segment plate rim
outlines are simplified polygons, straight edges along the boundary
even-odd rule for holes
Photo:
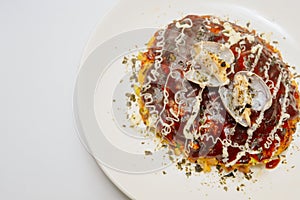
[[[100,18],[96,26],[92,32],[92,33],[87,41],[87,42],[84,48],[81,59],[78,72],[79,74],[80,69],[83,65],[86,59],[88,59],[89,55],[92,54],[95,49],[89,50],[89,46],[95,36],[97,32],[98,27],[101,27],[104,20],[106,20],[110,16],[112,11],[118,6],[125,1],[119,0],[114,4],[116,5],[112,6],[110,10],[108,10],[104,16]],[[100,163],[95,159],[96,163],[98,164],[100,168],[115,186],[122,192],[131,199],[133,199],[135,198],[133,194],[132,194],[115,179],[111,172],[112,169],[109,168],[105,166]],[[242,5],[245,2],[240,2],[237,0],[233,0],[230,2],[235,2],[240,4],[238,5]],[[213,2],[218,2],[218,0],[214,0]],[[258,0],[252,3],[255,4],[255,2],[259,2]],[[75,83],[74,85],[76,85],[76,80]],[[77,129],[76,127],[76,131],[78,131]],[[75,113],[74,109],[73,110]]]

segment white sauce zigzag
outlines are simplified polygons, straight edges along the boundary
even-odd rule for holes
[[[280,129],[283,124],[284,121],[290,117],[290,115],[286,113],[286,109],[288,104],[287,98],[288,98],[289,91],[289,87],[286,87],[288,86],[284,84],[285,88],[285,93],[281,103],[282,106],[279,120],[275,127],[272,130],[267,138],[267,140],[265,144],[264,145],[265,148],[270,148],[271,144],[272,144],[275,137],[275,135],[274,135],[278,129]],[[283,77],[284,79],[282,83],[286,82],[285,81],[288,77],[288,75],[286,71],[282,69],[281,72],[282,75],[283,73]],[[277,135],[277,139],[281,140],[280,139]],[[280,141],[278,141],[279,142],[280,144]]]

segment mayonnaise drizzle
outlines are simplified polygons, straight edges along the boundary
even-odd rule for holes
[[[165,37],[164,39],[165,29],[162,29],[158,31],[158,35],[156,38],[157,43],[156,44],[157,49],[156,50],[157,54],[155,57],[154,69],[151,70],[150,73],[152,76],[147,75],[147,82],[143,84],[142,89],[142,90],[146,91],[151,88],[151,83],[155,81],[157,81],[157,76],[158,78],[159,74],[157,71],[161,66],[161,64],[163,60],[162,56],[165,43]],[[148,110],[150,115],[149,125],[151,126],[155,124],[156,124],[159,113],[156,109],[155,105],[153,104],[154,102],[152,94],[148,92],[144,92],[146,93],[141,93],[141,97],[144,98],[145,102],[145,106]]]
[[[278,123],[276,125],[269,134],[269,135],[265,144],[264,143],[264,147],[268,149],[271,145],[272,144],[275,137],[275,135],[274,135],[277,131],[282,126],[284,121],[290,117],[290,115],[286,113],[287,103],[288,103],[287,99],[289,94],[289,87],[286,86],[288,85],[284,85],[285,87],[285,93],[283,98],[282,101],[281,105],[282,105],[280,116]],[[285,81],[287,77],[287,72],[285,70],[281,70],[282,75],[283,73],[284,79]]]
[[[204,89],[205,88],[200,88],[199,92],[195,100],[195,102],[193,106],[191,115],[186,124],[183,130],[183,133],[186,139],[192,139],[194,138],[194,134],[195,133],[191,132],[191,127],[193,124],[196,118],[197,117],[200,110],[200,106],[202,101],[202,93]],[[192,130],[195,132],[198,130]]]
[[[178,50],[180,46],[184,46],[185,45],[185,41],[184,36],[185,38],[185,32],[184,34],[185,29],[190,28],[193,26],[193,23],[191,19],[190,18],[186,18],[186,20],[185,18],[181,24],[178,20],[176,23],[176,27],[180,29],[181,29],[181,33],[177,36],[175,40],[176,44],[176,50]]]
[[[255,59],[251,66],[251,70],[249,71],[253,71],[257,64],[260,58],[262,53],[263,47],[261,44],[259,44],[255,46],[251,49],[251,53],[257,53],[255,57]]]
[[[163,60],[163,57],[162,57],[164,49],[165,41],[164,35],[165,33],[165,29],[160,29],[162,30],[158,31],[158,35],[156,38],[157,42],[156,47],[157,47],[156,51],[157,55],[155,56],[154,69],[153,68],[150,72],[150,75],[147,75],[147,82],[142,85],[145,87],[149,86],[152,82],[153,82],[157,81],[157,77],[160,75],[157,70],[160,68],[161,68],[161,64]],[[151,75],[153,76],[150,76]]]

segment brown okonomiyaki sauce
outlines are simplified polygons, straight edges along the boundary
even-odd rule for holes
[[[262,164],[269,168],[275,168],[280,160],[279,156],[289,145],[296,130],[296,125],[299,120],[299,91],[287,64],[283,61],[279,51],[257,35],[255,31],[250,31],[233,23],[225,21],[213,16],[204,16],[188,15],[182,19],[171,23],[165,28],[156,32],[149,42],[147,51],[139,54],[137,58],[142,63],[138,76],[139,85],[136,86],[136,93],[139,98],[140,113],[145,124],[155,129],[156,134],[176,152],[185,155],[190,162],[199,164],[204,171],[210,171],[210,166],[218,166],[227,171],[236,170],[248,173],[252,165]],[[269,89],[272,98],[272,103],[268,109],[254,110],[249,104],[247,108],[251,112],[248,126],[242,125],[228,111],[221,99],[219,86],[201,85],[187,79],[186,74],[193,67],[195,55],[191,54],[197,43],[206,44],[221,44],[232,52],[234,59],[232,64],[225,63],[217,54],[209,52],[209,59],[216,59],[221,67],[230,66],[225,69],[228,83],[220,85],[229,90],[238,72],[248,72],[259,77]]]

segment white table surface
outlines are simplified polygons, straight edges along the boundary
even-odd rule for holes
[[[0,0],[0,7],[0,135],[0,199],[11,200],[23,199],[28,200],[63,200],[70,199],[74,200],[123,199],[128,199],[110,181],[101,170],[93,159],[81,144],[75,132],[72,114],[72,94],[77,71],[84,48],[92,32],[101,18],[116,4],[117,0],[25,0]]]

